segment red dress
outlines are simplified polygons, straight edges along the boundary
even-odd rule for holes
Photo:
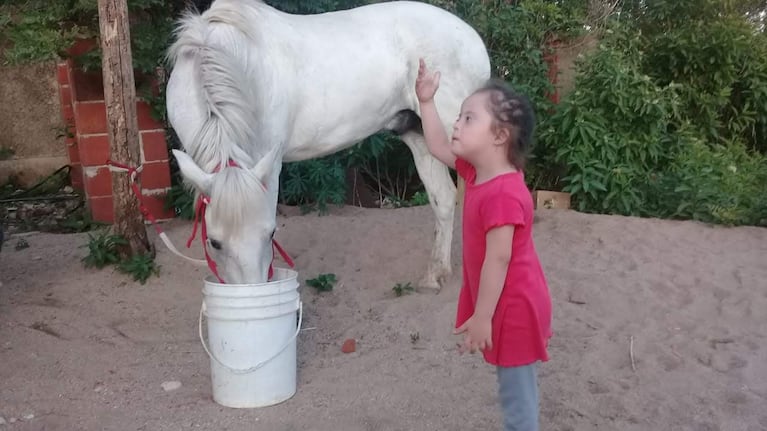
[[[492,320],[492,333],[493,349],[484,351],[485,360],[492,365],[507,367],[528,365],[535,362],[548,360],[547,345],[551,334],[551,301],[547,284],[532,238],[533,214],[533,204],[531,195],[520,172],[500,175],[479,185],[475,185],[476,171],[473,166],[459,158],[456,162],[457,173],[466,181],[463,215],[463,283],[458,302],[456,327],[461,326],[474,312],[479,290],[481,269],[484,261],[486,246],[486,233],[493,228],[510,224],[515,226],[512,244],[512,255],[503,289]]]

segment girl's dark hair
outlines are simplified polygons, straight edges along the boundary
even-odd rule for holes
[[[474,93],[487,93],[489,97],[489,110],[495,121],[495,127],[506,128],[509,132],[509,137],[507,157],[510,163],[519,170],[523,170],[530,150],[533,144],[533,135],[536,121],[532,105],[526,96],[516,93],[503,81],[496,79],[492,79]]]

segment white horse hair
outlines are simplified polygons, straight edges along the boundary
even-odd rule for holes
[[[419,2],[383,2],[344,11],[313,15],[294,15],[283,13],[258,0],[216,0],[204,14],[189,12],[181,19],[169,57],[173,67],[167,86],[168,117],[186,152],[173,151],[186,182],[211,198],[206,220],[209,236],[208,249],[227,283],[256,283],[265,281],[272,257],[271,238],[274,234],[280,170],[283,161],[296,161],[319,157],[342,150],[383,129],[396,131],[410,148],[436,217],[436,235],[428,268],[419,286],[438,289],[445,277],[451,273],[451,244],[455,206],[455,188],[447,167],[431,156],[423,140],[414,86],[420,58],[443,75],[435,100],[449,135],[462,101],[490,77],[490,65],[487,51],[479,35],[466,23],[444,10]],[[241,168],[226,167],[231,160]]]

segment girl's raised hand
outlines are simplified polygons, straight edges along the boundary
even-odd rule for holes
[[[418,76],[416,80],[415,89],[419,102],[425,103],[432,100],[439,86],[440,74],[438,71],[432,74],[430,74],[425,64],[424,60],[420,57],[419,62]]]

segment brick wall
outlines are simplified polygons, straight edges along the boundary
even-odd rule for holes
[[[114,222],[111,173],[105,162],[110,156],[105,104],[102,92],[92,90],[100,87],[98,74],[86,74],[75,69],[71,60],[58,63],[57,73],[61,102],[61,114],[70,131],[65,141],[72,170],[72,185],[85,193],[89,209],[94,220],[107,223]],[[171,183],[168,156],[163,125],[152,118],[149,103],[138,99],[136,108],[137,112],[141,153],[141,161],[143,169],[140,175],[140,185],[146,206],[159,220],[174,218],[173,210],[164,210],[164,200]]]

